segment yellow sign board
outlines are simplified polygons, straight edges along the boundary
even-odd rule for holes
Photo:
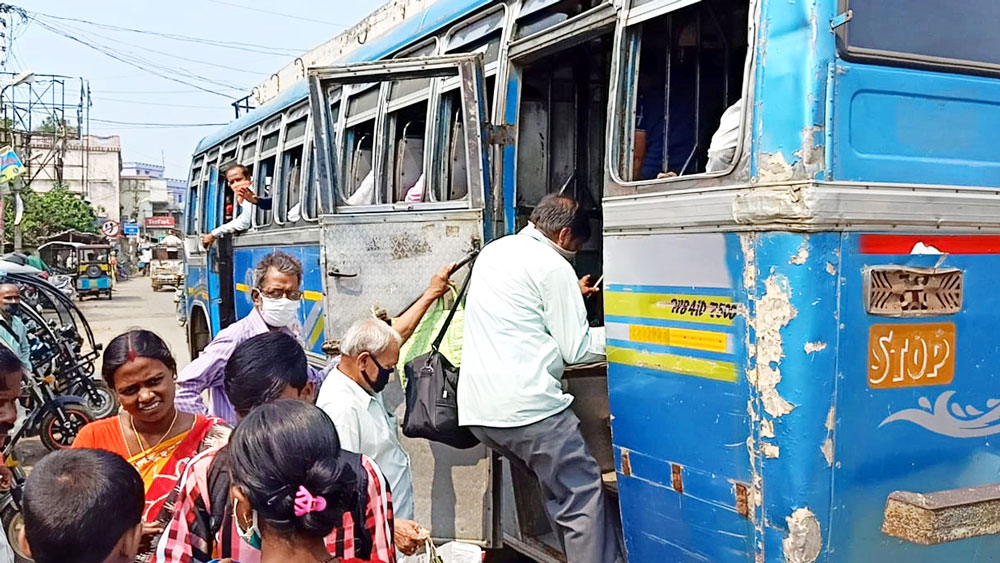
[[[918,324],[874,324],[869,329],[868,378],[869,388],[886,389],[950,384],[954,378],[955,366],[956,330],[954,323],[922,323]]]

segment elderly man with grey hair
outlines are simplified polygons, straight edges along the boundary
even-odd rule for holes
[[[396,419],[386,408],[381,393],[396,369],[403,340],[399,333],[383,321],[375,318],[354,321],[340,342],[341,358],[339,365],[328,376],[319,394],[317,404],[334,422],[343,449],[371,457],[382,470],[389,484],[392,495],[396,546],[403,554],[410,555],[429,537],[429,533],[411,521],[414,515],[413,485],[409,458],[399,442]]]

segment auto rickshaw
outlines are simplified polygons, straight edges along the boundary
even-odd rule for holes
[[[112,246],[108,245],[78,245],[76,256],[76,286],[78,299],[82,301],[84,296],[91,296],[100,297],[103,293],[112,300],[112,277],[113,273],[110,261]]]

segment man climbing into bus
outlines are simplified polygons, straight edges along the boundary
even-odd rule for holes
[[[561,382],[565,365],[602,359],[606,353],[604,328],[590,328],[583,297],[599,290],[588,285],[588,276],[579,281],[569,261],[590,237],[590,225],[584,209],[569,196],[550,194],[543,198],[530,216],[531,225],[517,234],[494,241],[483,249],[474,265],[465,312],[462,361],[458,389],[459,421],[484,443],[536,477],[544,493],[548,514],[563,542],[567,560],[576,563],[609,563],[622,559],[613,513],[615,506],[606,500],[599,467],[583,439],[578,418],[569,407],[573,397],[563,392]]]
[[[229,235],[234,235],[244,232],[250,228],[252,219],[254,206],[258,206],[264,209],[271,209],[271,198],[260,198],[251,190],[252,178],[247,167],[241,164],[237,164],[228,168],[225,173],[227,184],[232,191],[240,211],[232,220],[219,226],[203,236],[202,243],[206,249],[210,247],[216,239]]]

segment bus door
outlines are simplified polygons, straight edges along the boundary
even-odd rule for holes
[[[490,192],[484,134],[483,70],[479,54],[396,60],[309,69],[310,101],[314,117],[318,177],[322,188],[336,195],[336,210],[321,217],[321,261],[324,271],[326,349],[332,352],[349,325],[357,319],[384,312],[389,318],[400,314],[421,295],[434,273],[480,248],[485,238],[484,197]],[[498,544],[491,480],[495,463],[484,446],[460,451],[440,444],[403,438],[403,444],[411,459],[415,492],[415,520],[430,527],[436,540],[460,539],[489,547]],[[394,379],[383,393],[387,408],[402,420],[404,405],[401,383]],[[459,282],[469,271],[460,271]]]
[[[603,164],[607,146],[607,135],[610,65],[618,10],[611,2],[522,2],[514,23],[513,40],[507,49],[511,67],[504,121],[517,143],[505,147],[502,168],[507,228],[516,231],[524,227],[537,204],[546,194],[561,193],[573,196],[587,212],[593,234],[572,262],[579,276],[590,275],[596,282],[603,272],[602,232]],[[544,498],[533,475],[504,461],[503,534],[505,543],[543,563],[565,561],[559,537],[546,515]],[[581,422],[581,431],[602,472],[607,493],[616,497],[615,467],[612,452],[606,362],[567,368],[562,378],[565,389],[575,397],[572,407]],[[591,325],[604,325],[602,299],[586,299]]]

